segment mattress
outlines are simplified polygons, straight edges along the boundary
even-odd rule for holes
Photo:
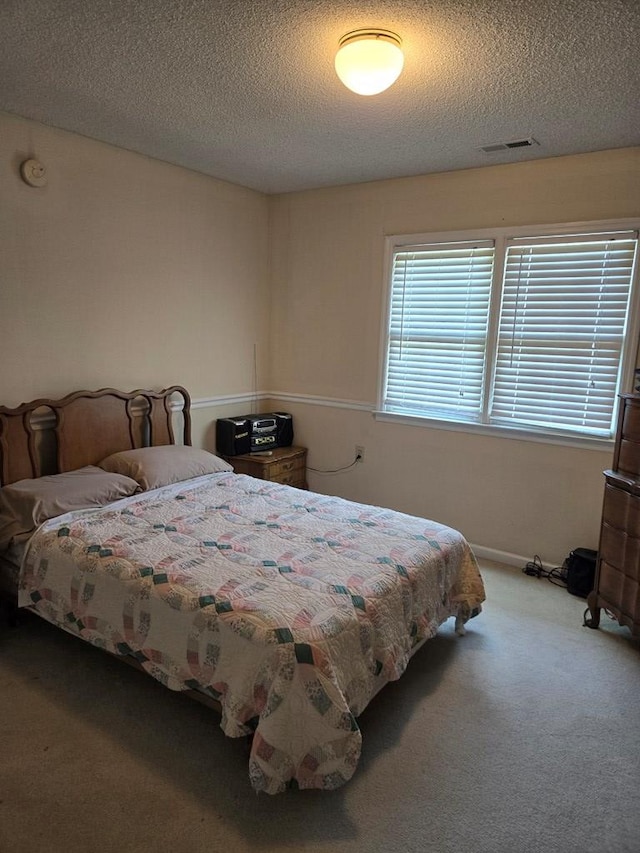
[[[250,781],[256,790],[275,794],[292,784],[307,788],[336,788],[351,778],[360,757],[361,733],[356,719],[382,685],[401,676],[417,646],[433,635],[444,621],[453,616],[460,627],[480,610],[485,593],[471,548],[460,533],[436,522],[231,473],[219,473],[149,491],[101,508],[71,512],[43,524],[28,542],[21,571],[19,602],[57,625],[112,653],[135,656],[148,673],[172,689],[200,689],[221,702],[221,726],[228,736],[253,735],[249,766]]]

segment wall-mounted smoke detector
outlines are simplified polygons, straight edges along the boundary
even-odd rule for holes
[[[25,183],[32,187],[42,187],[46,186],[47,182],[46,170],[43,164],[39,161],[35,159],[28,159],[20,164],[20,174]]]
[[[528,137],[526,138],[518,139],[509,141],[485,145],[481,146],[478,150],[488,154],[504,151],[516,149],[526,148],[539,145],[538,141],[532,137]]]

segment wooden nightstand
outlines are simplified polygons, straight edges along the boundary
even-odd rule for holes
[[[262,455],[258,453],[251,453],[228,457],[224,457],[233,467],[236,473],[249,475],[257,478],[292,486],[303,489],[307,489],[306,476],[306,464],[307,448],[291,446],[277,448],[271,451],[271,455]]]

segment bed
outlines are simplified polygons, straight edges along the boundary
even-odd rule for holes
[[[383,685],[401,677],[415,651],[452,617],[458,634],[481,609],[485,589],[472,552],[461,533],[436,522],[237,474],[220,457],[191,446],[189,393],[175,385],[162,391],[78,391],[59,400],[41,399],[14,408],[0,407],[0,589],[18,605],[84,640],[135,665],[171,689],[180,690],[220,710],[220,726],[229,737],[250,736],[249,778],[254,790],[275,794],[289,787],[333,789],[347,782],[357,767],[362,745],[357,718]]]

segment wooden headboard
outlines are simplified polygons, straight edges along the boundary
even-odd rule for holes
[[[111,453],[142,447],[175,444],[174,421],[176,412],[182,411],[182,444],[191,445],[190,395],[183,387],[175,385],[160,391],[136,390],[128,393],[106,388],[95,391],[77,391],[57,400],[41,398],[11,409],[0,405],[0,485],[40,476],[44,473],[61,473],[88,465],[95,465]],[[42,423],[51,422],[55,444],[53,469],[45,464],[46,444],[38,435],[43,431]]]

